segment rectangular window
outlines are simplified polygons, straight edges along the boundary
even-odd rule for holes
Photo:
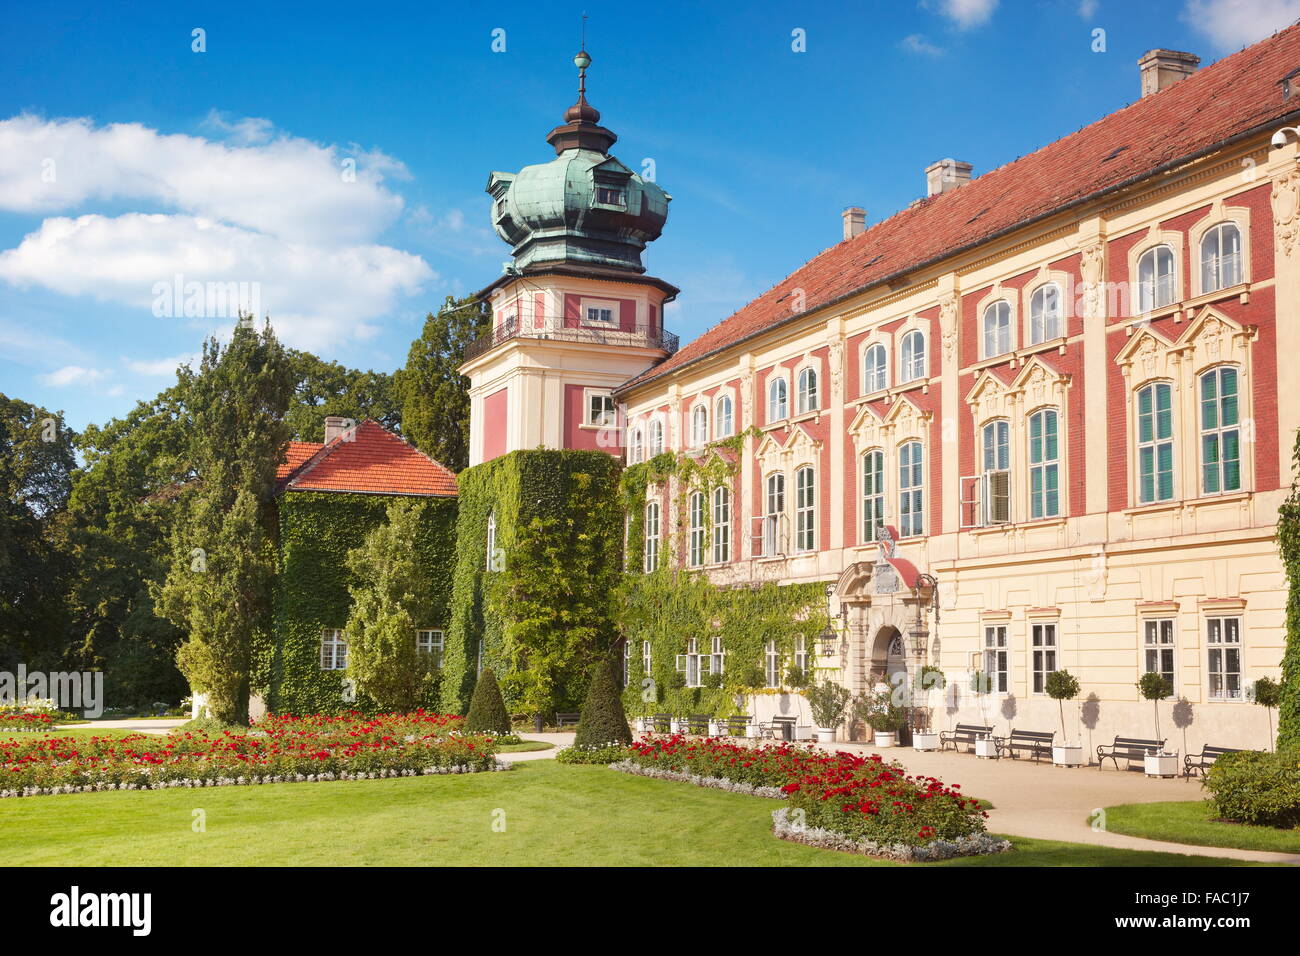
[[[698,652],[698,641],[692,637],[688,642],[687,654],[679,655],[679,668],[685,672],[685,683],[687,687],[697,687],[701,686],[700,654]]]
[[[342,629],[327,629],[322,630],[320,658],[320,665],[322,670],[345,670],[347,665],[347,644]]]
[[[815,549],[815,474],[813,468],[800,468],[796,473],[796,551],[811,551]]]
[[[1043,694],[1047,675],[1057,670],[1057,625],[1053,623],[1032,624],[1032,667],[1033,693]]]
[[[730,559],[730,491],[725,488],[716,488],[713,494],[713,552],[712,559],[714,563],[727,563]]]
[[[1175,687],[1175,644],[1173,619],[1149,619],[1144,621],[1144,673],[1157,673],[1164,677],[1172,694]]]
[[[601,427],[611,427],[615,424],[616,418],[615,404],[613,396],[608,393],[588,393],[588,415],[586,424]]]
[[[767,688],[775,688],[780,686],[781,677],[780,670],[780,657],[775,640],[770,640],[765,644],[764,666],[765,679]]]
[[[1157,383],[1143,388],[1138,393],[1137,400],[1139,504],[1171,500],[1173,495],[1172,393],[1169,384]]]
[[[1035,520],[1058,516],[1060,512],[1059,478],[1058,419],[1056,410],[1046,409],[1031,415],[1029,422],[1030,438],[1029,445],[1031,518]]]
[[[794,658],[795,666],[804,674],[806,678],[810,678],[809,669],[809,657],[807,649],[807,640],[805,636],[800,635],[795,638],[795,653]]]
[[[984,670],[990,682],[990,689],[992,693],[1006,694],[1009,690],[1009,653],[1007,641],[1007,628],[1003,625],[985,627],[985,639]]]
[[[660,532],[660,503],[651,501],[646,505],[644,532],[645,532],[643,569],[648,573],[658,568],[659,558]]]
[[[903,445],[899,450],[900,533],[903,538],[924,534],[923,473],[922,445],[918,442],[910,442]]]
[[[445,645],[443,631],[439,629],[426,629],[416,631],[416,641],[417,653],[432,655],[432,664],[438,668],[442,668]]]
[[[1211,700],[1242,700],[1240,617],[1207,618],[1208,675],[1209,679],[1209,696]]]
[[[1239,416],[1237,374],[1235,367],[1223,366],[1201,375],[1201,436],[1203,491],[1206,495],[1237,491],[1241,489]]]
[[[688,504],[689,510],[689,553],[688,558],[690,566],[697,567],[704,563],[705,543],[705,531],[704,496],[702,492],[695,492],[690,496]]]
[[[624,190],[610,187],[597,186],[595,190],[595,198],[597,203],[602,205],[625,206],[625,195]]]
[[[763,525],[763,552],[765,557],[772,557],[785,553],[785,530],[781,524],[784,517],[785,503],[785,479],[783,474],[777,473],[768,476],[766,486],[766,507]]]
[[[724,660],[725,654],[721,637],[715,636],[711,642],[711,650],[710,673],[722,675],[724,671]]]
[[[868,451],[863,457],[863,518],[862,539],[863,543],[875,541],[879,529],[884,523],[885,488],[884,483],[884,460],[883,451]]]
[[[642,667],[643,677],[649,677],[652,672],[652,653],[650,641],[642,641]]]

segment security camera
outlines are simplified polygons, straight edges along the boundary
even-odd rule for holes
[[[1300,127],[1283,127],[1274,134],[1271,140],[1271,146],[1274,148],[1280,148],[1286,146],[1288,141],[1287,137],[1288,133],[1296,137],[1300,141]]]

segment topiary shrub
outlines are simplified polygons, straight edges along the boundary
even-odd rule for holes
[[[1300,827],[1300,748],[1289,748],[1279,753],[1244,751],[1221,756],[1208,770],[1204,785],[1211,795],[1209,799],[1218,815],[1224,819],[1243,823],[1288,828]]]
[[[632,737],[622,702],[612,658],[604,657],[596,665],[580,715],[574,745],[575,749],[600,749],[612,744],[631,744]]]
[[[466,717],[465,728],[468,733],[506,734],[511,732],[511,726],[495,675],[490,667],[485,667],[477,680]]]

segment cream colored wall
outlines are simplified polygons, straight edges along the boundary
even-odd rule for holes
[[[1036,526],[949,531],[901,546],[899,555],[936,574],[940,583],[939,663],[957,684],[979,648],[980,610],[1003,609],[1011,613],[1016,689],[1014,716],[999,717],[998,725],[1053,729],[1059,724],[1055,703],[1026,695],[1027,611],[1035,607],[1059,607],[1064,666],[1079,676],[1085,693],[1099,696],[1094,728],[1084,732],[1095,743],[1117,734],[1151,734],[1151,705],[1136,698],[1141,631],[1137,605],[1145,601],[1177,601],[1179,693],[1187,696],[1192,716],[1185,733],[1172,725],[1171,704],[1162,705],[1162,729],[1178,749],[1203,743],[1264,746],[1267,714],[1253,704],[1208,702],[1204,687],[1204,599],[1230,598],[1242,601],[1244,681],[1277,674],[1283,643],[1284,578],[1272,535],[1282,491],[1110,512],[1106,468],[1090,467],[1086,477],[1084,513]],[[689,365],[625,396],[631,418],[667,403],[678,409],[695,394],[731,379],[741,378],[745,427],[753,423],[756,371],[861,333],[939,306],[940,318],[928,344],[930,383],[942,382],[942,483],[946,526],[959,499],[956,438],[959,404],[968,398],[959,387],[958,296],[1082,252],[1084,282],[1123,281],[1105,274],[1102,247],[1108,236],[1123,235],[1218,201],[1271,181],[1277,249],[1275,278],[1251,287],[1276,286],[1279,375],[1288,375],[1288,357],[1300,355],[1300,322],[1291,321],[1300,305],[1300,172],[1296,145],[1270,150],[1265,136],[1159,180],[1016,233],[912,277],[909,287],[882,295],[874,292],[783,326],[716,357]],[[843,527],[832,528],[827,551],[784,559],[745,560],[708,573],[719,582],[832,580],[854,561],[874,559],[875,547],[845,548]],[[1112,375],[1106,344],[1107,328],[1106,295],[1084,296],[1083,377],[1095,389]],[[858,412],[837,384],[831,400],[832,522],[841,519],[846,494],[840,464],[855,451],[842,426]],[[1278,388],[1279,460],[1284,481],[1292,474],[1291,449],[1300,420],[1300,384],[1292,373]],[[742,465],[745,498],[736,509],[747,522],[753,506],[752,463],[762,438],[749,440]],[[1105,428],[1089,428],[1084,453],[1091,464],[1107,460]],[[1065,401],[1088,401],[1089,415],[1126,414],[1106,407],[1105,391],[1086,396],[1075,388]],[[955,713],[936,715],[940,723],[976,716],[965,704]],[[1183,417],[1182,447],[1195,447],[1190,415]],[[747,557],[748,534],[734,536]],[[1184,296],[1195,281],[1184,275]]]

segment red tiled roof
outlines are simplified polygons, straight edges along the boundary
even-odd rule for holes
[[[424,496],[455,496],[457,492],[456,480],[453,473],[371,419],[367,419],[353,429],[325,445],[291,441],[277,475],[279,491],[315,491]]]
[[[618,389],[649,381],[791,319],[792,293],[802,288],[806,313],[951,255],[1001,233],[1181,163],[1300,112],[1300,97],[1284,100],[1280,81],[1300,66],[1300,25],[1292,27],[1219,61],[1160,92],[1141,99],[1037,151],[980,176],[960,188],[927,199],[822,252],[778,284],[662,362]]]

